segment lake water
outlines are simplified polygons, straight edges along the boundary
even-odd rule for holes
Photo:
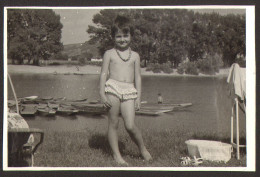
[[[183,129],[189,131],[205,131],[220,134],[229,134],[230,130],[231,100],[228,96],[226,78],[204,77],[178,77],[156,76],[142,76],[142,100],[150,102],[156,102],[159,91],[164,98],[164,102],[175,103],[186,103],[191,102],[193,106],[181,111],[177,111],[170,113],[166,113],[160,116],[155,117],[143,116],[136,116],[136,122],[142,130],[148,130],[158,131],[168,129]],[[18,97],[22,97],[36,95],[40,97],[49,96],[56,97],[65,97],[68,99],[87,98],[91,100],[99,99],[99,75],[63,75],[41,74],[12,74],[11,76]],[[40,128],[46,131],[69,131],[94,130],[98,129],[103,130],[107,130],[107,119],[106,115],[95,117],[88,115],[61,116],[57,114],[54,118],[37,116],[26,119],[30,127]],[[245,119],[241,117],[240,126],[240,131],[245,134]],[[9,85],[8,99],[12,99],[13,96]]]

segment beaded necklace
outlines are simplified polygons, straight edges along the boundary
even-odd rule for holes
[[[131,48],[129,46],[129,55],[127,59],[126,57],[126,59],[122,57],[117,49],[115,49],[119,57],[125,62],[128,62],[126,61],[130,60],[131,56]]]

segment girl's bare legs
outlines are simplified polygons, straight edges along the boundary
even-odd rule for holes
[[[145,160],[150,161],[148,160],[152,160],[152,158],[150,154],[147,150],[144,144],[142,136],[140,130],[136,127],[134,119],[135,119],[135,101],[133,100],[129,100],[121,102],[121,112],[124,119],[125,127],[129,134],[132,140],[135,142],[139,149],[141,154]]]
[[[122,157],[119,150],[118,143],[118,136],[117,132],[119,121],[120,102],[118,98],[112,95],[107,95],[108,98],[111,102],[112,106],[110,110],[109,109],[108,120],[108,140],[113,153],[113,157],[117,163],[124,165],[127,165],[127,163]]]

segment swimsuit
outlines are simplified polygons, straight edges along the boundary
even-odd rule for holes
[[[133,83],[131,83],[123,82],[111,79],[109,79],[105,84],[105,93],[109,93],[114,95],[119,98],[120,101],[124,101],[134,99],[138,98],[137,97],[137,92],[136,88],[135,88]]]

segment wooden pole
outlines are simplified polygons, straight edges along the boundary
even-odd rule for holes
[[[240,157],[240,151],[239,147],[240,149],[239,138],[239,111],[238,102],[238,98],[235,98],[236,106],[236,126],[237,124],[236,129],[236,135],[237,133],[236,138],[237,153],[237,158],[239,161]]]
[[[19,111],[18,102],[15,90],[10,76],[8,73],[8,77],[13,93],[15,98],[16,106],[16,110],[19,115]]]
[[[234,104],[232,107],[231,122],[231,143],[233,147],[233,143],[234,141],[233,142],[234,136],[233,138],[234,131],[233,126],[234,122],[233,117],[234,119]]]

